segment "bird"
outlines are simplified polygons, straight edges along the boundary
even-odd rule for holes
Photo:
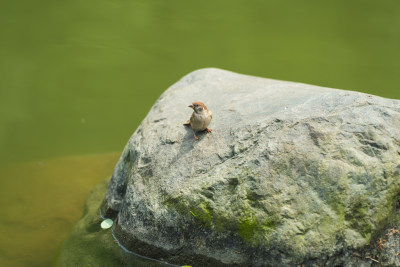
[[[197,133],[195,132],[204,131],[211,133],[213,129],[207,128],[210,123],[212,119],[212,111],[208,110],[204,103],[197,101],[188,106],[189,107],[193,109],[193,112],[189,120],[183,125],[187,126],[191,126],[192,130],[193,130],[194,138],[199,141],[199,137],[195,134]]]

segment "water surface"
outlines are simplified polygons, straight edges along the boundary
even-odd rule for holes
[[[118,158],[119,153],[108,153],[108,154],[73,157],[60,157],[49,160],[14,164],[7,167],[0,168],[0,174],[2,178],[0,182],[1,193],[0,200],[1,213],[0,228],[0,266],[11,266],[15,267],[30,266],[51,266],[63,242],[71,231],[72,227],[82,215],[85,201],[94,186],[110,176]]]
[[[198,68],[217,67],[247,74],[365,92],[391,98],[400,98],[400,2],[395,0],[324,0],[233,0],[229,1],[145,0],[34,1],[22,0],[18,1],[0,1],[0,162],[47,158],[57,156],[120,151],[131,134],[163,91],[182,76]]]

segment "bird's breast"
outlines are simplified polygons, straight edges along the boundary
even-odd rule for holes
[[[211,120],[211,116],[208,114],[203,114],[205,113],[198,114],[194,113],[191,119],[191,126],[193,130],[202,131],[200,130],[205,130],[208,126]]]

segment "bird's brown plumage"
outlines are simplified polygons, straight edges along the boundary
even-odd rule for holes
[[[204,103],[203,103],[199,101],[195,102],[193,102],[192,105],[195,105],[196,104],[201,106],[205,109],[207,110],[207,108]]]
[[[190,125],[193,131],[194,136],[196,140],[200,140],[196,134],[197,131],[204,131],[211,132],[212,130],[208,128],[207,127],[211,121],[212,119],[212,112],[208,110],[204,103],[200,102],[201,101],[197,101],[188,106],[194,110],[194,111],[191,116],[189,121],[188,121],[183,125]]]

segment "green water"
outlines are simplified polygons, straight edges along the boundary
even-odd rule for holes
[[[79,155],[120,151],[159,95],[182,76],[196,69],[207,67],[217,67],[247,74],[365,92],[391,98],[400,98],[400,2],[396,0],[257,0],[203,1],[181,0],[106,0],[32,1],[0,1],[0,165],[24,161],[34,162],[67,155]],[[30,176],[14,174],[11,178],[2,174],[0,180],[17,179],[22,186]],[[38,180],[43,191],[49,190],[50,186],[46,179]],[[11,189],[1,186],[0,196]],[[16,199],[20,190],[15,190]]]
[[[202,67],[217,67],[252,75],[360,91],[392,98],[400,98],[400,3],[396,0],[337,0],[333,1],[305,0],[259,0],[201,1],[179,0],[162,1],[158,0],[112,0],[26,1],[0,1],[0,74],[0,150],[2,161],[17,161],[65,155],[119,151],[157,98],[168,86],[187,73]]]
[[[0,187],[1,191],[0,200],[1,213],[0,226],[0,267],[49,266],[53,263],[58,252],[73,226],[82,215],[85,201],[94,186],[111,175],[113,167],[119,157],[119,153],[106,153],[108,154],[65,157],[60,157],[45,161],[13,164],[9,166],[0,168]],[[98,197],[100,203],[102,197]]]

